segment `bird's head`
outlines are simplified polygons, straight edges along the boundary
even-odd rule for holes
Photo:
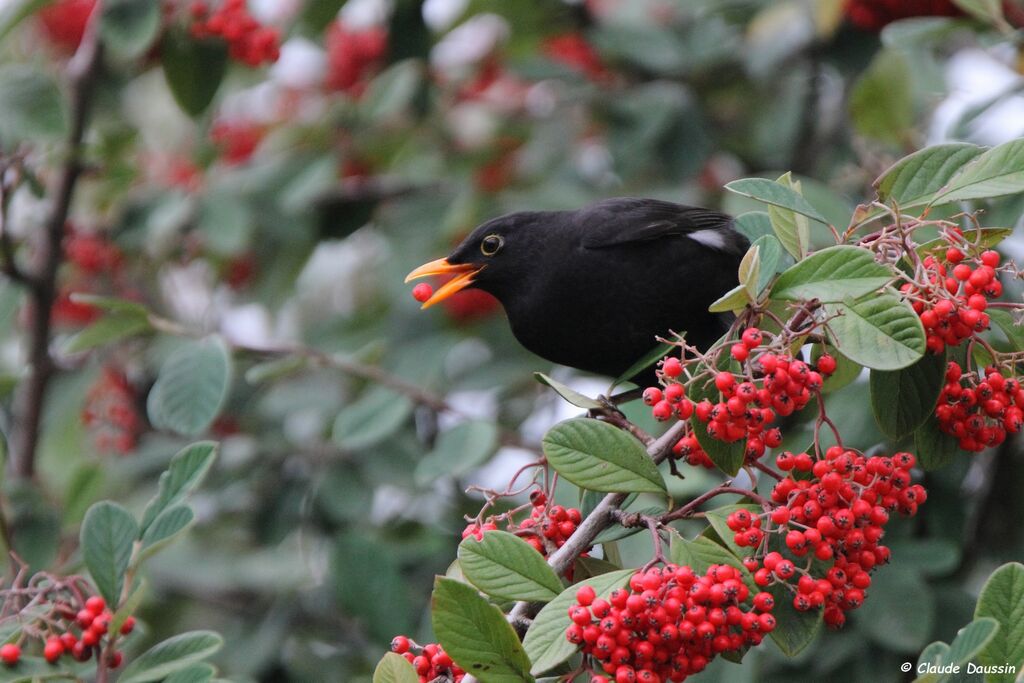
[[[537,239],[526,239],[540,223],[538,212],[519,212],[493,219],[477,227],[446,257],[429,262],[415,269],[406,276],[405,282],[428,276],[454,276],[433,293],[422,305],[424,309],[434,305],[469,287],[479,288],[499,298],[517,282],[521,283],[530,276],[531,264],[536,262],[540,245]]]

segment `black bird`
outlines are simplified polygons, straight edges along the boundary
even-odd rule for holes
[[[736,285],[738,265],[749,244],[747,239],[733,228],[732,218],[719,212],[652,199],[614,197],[574,211],[516,212],[482,223],[446,257],[427,263],[411,272],[405,281],[429,275],[455,275],[422,304],[425,309],[470,286],[492,293],[503,304],[514,335],[524,347],[546,360],[601,375],[618,377],[657,345],[656,337],[686,330],[688,343],[705,349],[726,331],[731,317],[709,313],[708,306]],[[633,378],[637,383],[653,380],[652,370]]]

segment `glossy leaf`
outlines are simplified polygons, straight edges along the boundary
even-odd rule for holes
[[[607,423],[587,418],[576,418],[558,424],[546,433],[542,442],[543,451],[550,465],[561,475],[577,485],[594,491],[637,492],[665,493],[665,484],[660,473],[639,441],[627,433]]]
[[[945,434],[940,431],[936,417],[932,413],[926,420],[914,433],[914,441],[915,455],[920,466],[927,471],[943,468],[949,464],[962,453],[955,438]]]
[[[439,643],[456,663],[483,683],[519,683],[533,680],[529,673],[530,661],[516,634],[499,609],[486,601],[472,586],[455,580],[438,577],[435,581],[432,599],[431,613],[433,629]]]
[[[203,113],[211,104],[219,88],[227,69],[228,57],[226,45],[220,40],[193,40],[185,30],[171,29],[166,32],[161,42],[160,52],[164,75],[175,100],[186,113],[194,117]]]
[[[550,601],[562,591],[562,583],[537,550],[524,540],[510,533],[495,530],[485,532],[480,540],[470,536],[463,540],[458,549],[458,559],[465,578],[483,592],[492,597],[504,600]]]
[[[741,310],[749,303],[753,302],[749,292],[748,288],[741,284],[736,286],[710,305],[708,311],[716,313],[733,312],[737,312]]]

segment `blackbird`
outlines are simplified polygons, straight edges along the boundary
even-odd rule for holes
[[[618,377],[657,345],[656,337],[684,331],[688,343],[704,349],[725,333],[731,317],[707,312],[708,306],[736,285],[738,265],[750,243],[735,229],[731,217],[716,211],[647,198],[612,198],[572,211],[513,212],[481,224],[446,257],[424,264],[407,275],[406,281],[430,275],[454,275],[422,304],[425,309],[468,287],[477,287],[495,296],[503,305],[515,337],[528,350],[549,361],[593,373]],[[653,369],[633,377],[637,383],[653,380]]]

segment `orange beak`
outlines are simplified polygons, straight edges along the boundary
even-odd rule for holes
[[[437,289],[431,297],[422,304],[421,309],[425,309],[446,299],[472,284],[474,276],[478,274],[482,268],[468,264],[450,264],[444,257],[423,265],[415,269],[406,276],[405,282],[431,275],[454,275],[454,277]]]

